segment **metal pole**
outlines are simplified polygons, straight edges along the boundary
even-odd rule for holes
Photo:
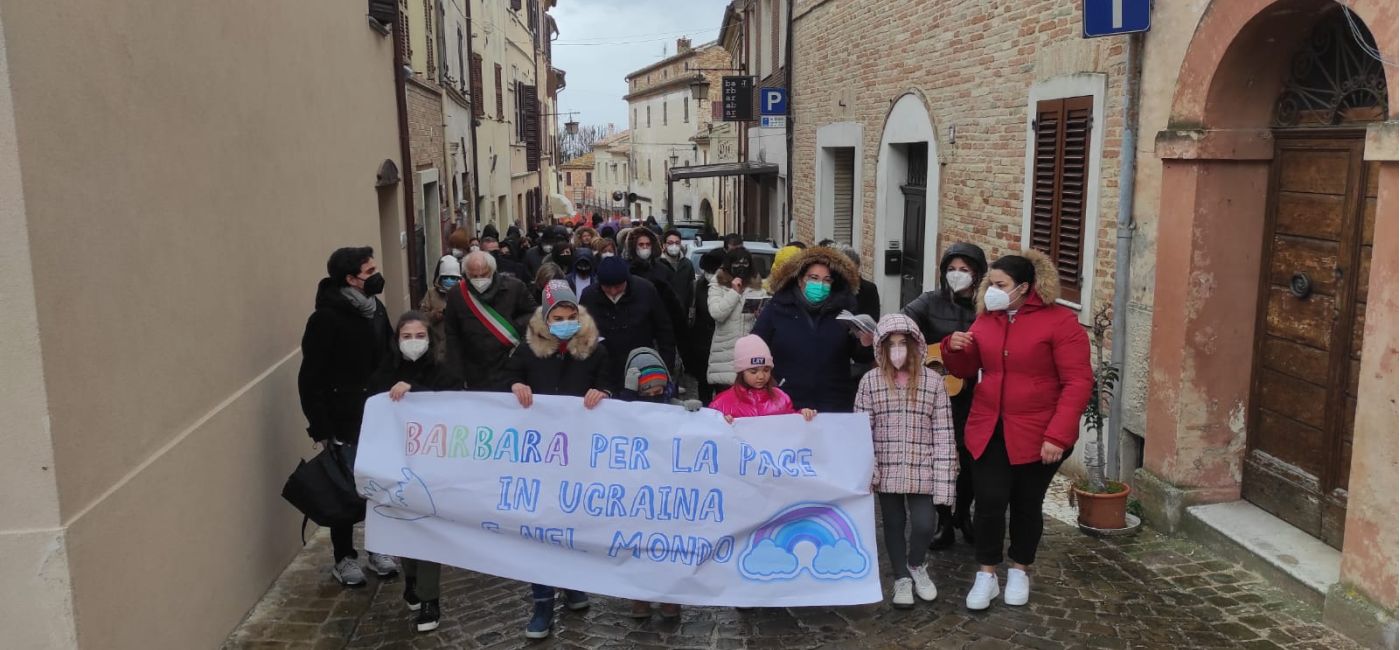
[[[1129,34],[1127,42],[1122,104],[1123,124],[1120,153],[1118,210],[1116,236],[1111,354],[1111,364],[1120,370],[1120,385],[1116,387],[1111,398],[1108,428],[1106,476],[1115,480],[1123,480],[1120,457],[1123,402],[1122,370],[1126,360],[1127,310],[1130,286],[1132,244],[1134,231],[1133,206],[1135,183],[1136,141],[1137,86],[1139,79],[1136,50],[1141,45],[1140,34]]]

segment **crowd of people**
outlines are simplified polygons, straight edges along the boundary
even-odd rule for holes
[[[1047,257],[1033,250],[1003,256],[990,264],[978,246],[955,242],[941,256],[937,285],[896,312],[882,315],[876,285],[861,277],[859,253],[849,245],[790,243],[779,250],[766,277],[738,234],[691,262],[683,235],[650,222],[628,222],[615,218],[570,230],[556,225],[524,232],[513,226],[503,236],[489,224],[478,235],[459,229],[448,238],[452,253],[438,261],[425,299],[393,324],[377,296],[385,286],[371,248],[343,248],[331,253],[304,336],[299,388],[311,439],[323,445],[355,445],[366,398],[385,392],[395,401],[412,391],[463,390],[509,392],[526,409],[537,395],[575,396],[590,410],[606,399],[671,403],[696,411],[706,404],[727,418],[855,412],[869,414],[875,457],[871,486],[882,516],[885,550],[894,574],[892,606],[903,609],[938,596],[926,554],[953,546],[957,532],[974,547],[978,565],[965,606],[981,611],[999,597],[1005,605],[1025,605],[1042,528],[1042,503],[1051,480],[1077,441],[1079,416],[1092,392],[1088,338],[1073,312],[1058,304],[1058,275]],[[438,564],[404,557],[404,599],[422,632],[435,630],[441,617]],[[366,584],[349,527],[332,528],[333,578],[348,587]],[[524,636],[543,639],[552,632],[557,589],[532,584],[533,609]],[[395,558],[368,552],[367,567],[381,577],[397,573]],[[562,602],[571,611],[588,608],[588,594],[563,589]],[[878,322],[874,332],[851,325],[850,314],[863,314]],[[633,616],[651,617],[653,603],[632,602]],[[681,616],[679,605],[661,603],[662,617]],[[684,375],[694,378],[694,395],[685,389]],[[1008,559],[1004,589],[998,571]]]

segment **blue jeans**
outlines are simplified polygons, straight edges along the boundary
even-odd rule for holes
[[[551,602],[555,599],[556,588],[551,586],[531,583],[531,589],[532,599],[536,602]],[[568,594],[583,593],[570,590],[563,590]]]

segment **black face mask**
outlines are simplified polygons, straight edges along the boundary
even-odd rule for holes
[[[738,263],[732,265],[729,269],[729,273],[734,276],[743,280],[748,280],[752,274],[752,268],[747,263]]]
[[[584,263],[579,263],[575,268],[576,275],[588,277],[591,273],[591,265]]]
[[[381,273],[376,273],[364,280],[363,292],[368,296],[375,296],[379,294],[384,290],[386,282],[385,279]]]

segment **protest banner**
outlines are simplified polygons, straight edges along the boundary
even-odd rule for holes
[[[693,605],[754,606],[851,605],[881,600],[870,481],[874,463],[868,419],[864,414],[824,414],[807,423],[798,415],[739,419],[730,426],[716,410],[689,412],[675,406],[607,400],[591,411],[576,397],[535,396],[533,407],[523,409],[509,393],[410,393],[397,404],[381,394],[367,401],[355,469],[357,488],[367,499],[366,548],[377,552],[432,561],[508,578],[625,598]]]

